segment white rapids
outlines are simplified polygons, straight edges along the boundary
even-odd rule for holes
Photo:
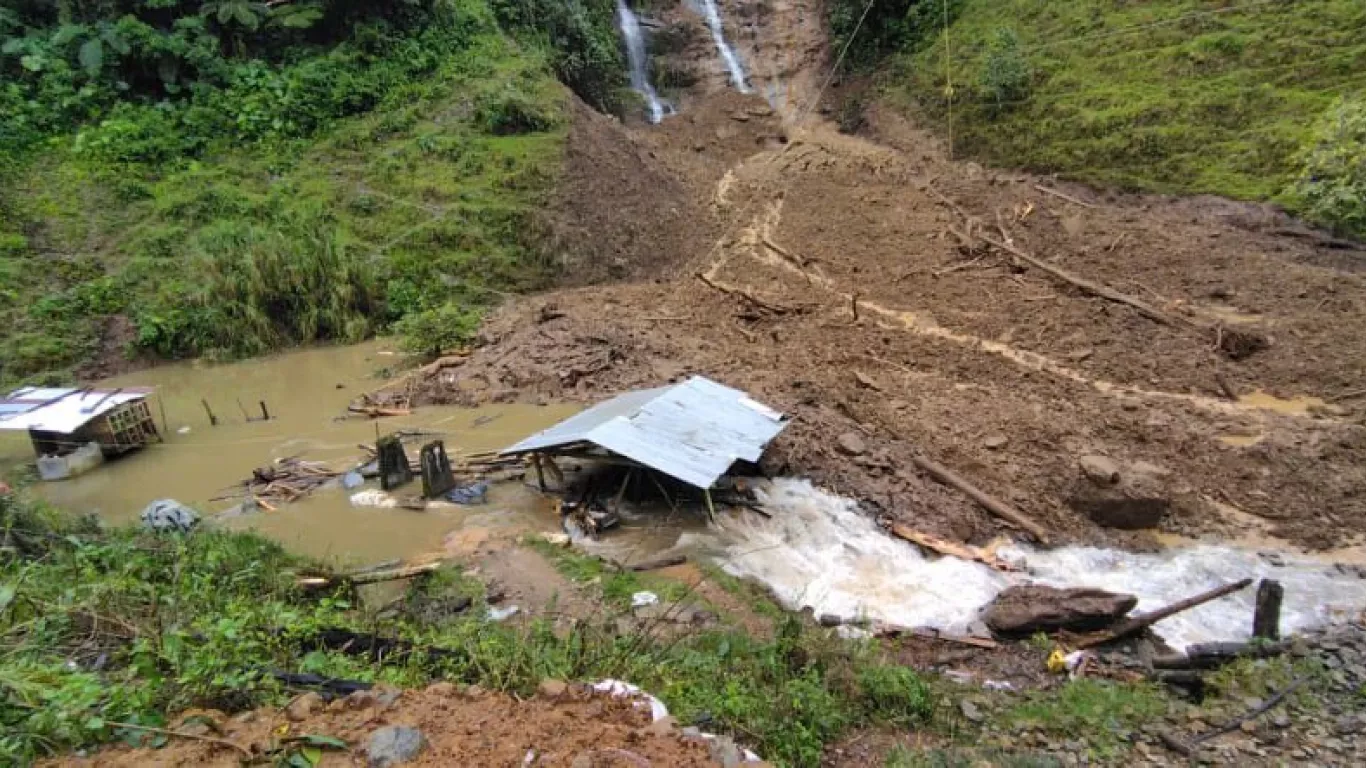
[[[907,627],[931,627],[954,632],[967,631],[984,605],[1008,585],[1034,583],[1063,587],[1096,587],[1138,596],[1137,612],[1152,610],[1213,587],[1245,577],[1277,579],[1286,588],[1281,627],[1287,633],[1328,624],[1366,609],[1366,582],[1329,564],[1304,556],[1281,553],[1273,561],[1252,550],[1204,544],[1147,555],[1086,547],[1035,550],[1011,545],[997,553],[1026,567],[1021,573],[1003,574],[982,565],[950,557],[927,558],[918,548],[886,534],[851,501],[820,491],[804,480],[781,479],[772,482],[761,494],[761,502],[772,518],[741,512],[724,518],[724,530],[701,534],[713,548],[720,547],[722,568],[735,575],[754,578],[767,585],[788,609],[812,608],[817,614],[832,614],[847,619],[864,618]],[[1169,645],[1180,650],[1191,643],[1241,639],[1250,635],[1254,590],[1248,589],[1161,621],[1153,629]]]

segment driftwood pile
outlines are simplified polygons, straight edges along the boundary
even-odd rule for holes
[[[241,497],[252,501],[269,511],[273,511],[277,505],[292,502],[310,494],[327,483],[334,480],[341,474],[321,462],[305,461],[295,456],[282,459],[278,459],[270,464],[253,470],[252,475],[241,483],[236,492],[218,498]]]

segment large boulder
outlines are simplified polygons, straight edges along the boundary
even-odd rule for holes
[[[1038,632],[1052,632],[1060,630],[1089,631],[1108,627],[1133,609],[1137,602],[1136,596],[1088,588],[1072,588],[1068,589],[1032,585],[1011,587],[1001,592],[982,612],[982,619],[994,633],[1009,636],[1029,635]]]
[[[1078,463],[1080,471],[1068,499],[1068,504],[1100,526],[1125,530],[1149,529],[1158,527],[1171,506],[1170,495],[1164,476],[1139,464],[1123,466],[1103,456],[1089,455],[1081,457]]]

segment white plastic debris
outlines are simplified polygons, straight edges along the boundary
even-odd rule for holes
[[[631,607],[634,609],[654,605],[659,602],[659,598],[655,593],[647,591],[641,591],[633,594]]]
[[[176,432],[181,435],[189,434],[192,430],[190,426],[186,425],[187,426],[181,426]]]
[[[379,489],[368,489],[353,494],[350,498],[350,503],[354,506],[392,509],[397,507],[397,501],[389,494]]]
[[[983,682],[983,688],[994,691],[1011,691],[1015,690],[1015,686],[1011,683],[1007,681],[992,680],[988,679]]]
[[[520,608],[515,605],[499,608],[490,608],[488,614],[489,621],[496,622],[504,621],[520,612]]]
[[[642,707],[646,706],[650,707],[652,721],[658,721],[670,715],[664,703],[657,698],[634,685],[623,681],[612,679],[606,679],[592,685],[593,690],[600,693],[606,693],[614,697],[623,697],[634,699],[637,705]],[[762,762],[761,758],[754,752],[745,748],[740,748],[744,762]],[[701,737],[711,741],[718,739],[716,734],[700,733]]]
[[[614,697],[624,697],[638,700],[639,704],[650,707],[652,721],[657,721],[669,715],[668,710],[664,703],[652,695],[645,692],[635,685],[614,679],[606,679],[593,685],[594,690],[601,693],[607,693]]]
[[[540,538],[551,545],[558,546],[568,546],[571,542],[570,535],[566,533],[546,532],[540,533]]]

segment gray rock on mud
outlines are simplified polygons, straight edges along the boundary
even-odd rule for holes
[[[1078,479],[1068,500],[1069,505],[1101,526],[1124,530],[1138,530],[1158,527],[1171,505],[1170,497],[1162,476],[1150,471],[1144,471],[1137,465],[1126,468],[1103,456],[1092,455],[1082,457],[1079,461],[1082,477]]]
[[[1050,632],[1066,629],[1073,631],[1090,631],[1108,627],[1135,607],[1137,600],[1135,596],[1088,588],[1061,589],[1052,587],[1031,585],[1012,587],[1001,592],[982,612],[982,619],[994,633],[1009,636],[1028,635],[1039,631]]]
[[[419,729],[403,726],[388,726],[375,731],[371,736],[366,746],[367,763],[370,768],[387,768],[412,760],[424,750],[427,744],[424,734]]]

